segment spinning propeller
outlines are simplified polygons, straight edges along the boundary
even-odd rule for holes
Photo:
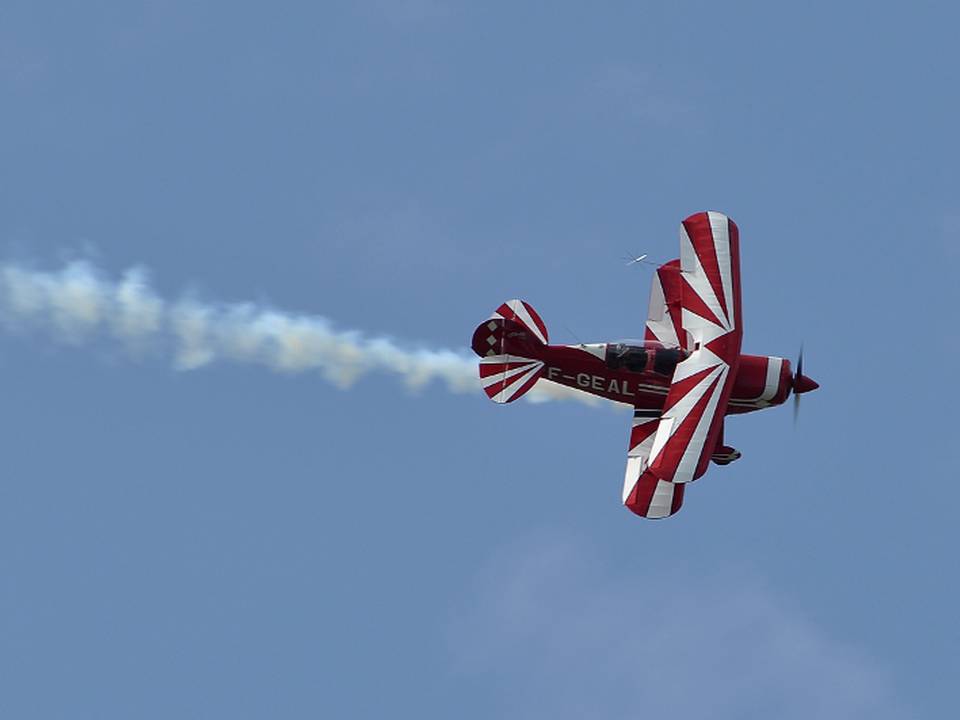
[[[803,346],[801,345],[796,372],[793,377],[792,388],[794,395],[794,424],[796,424],[799,413],[800,399],[801,394],[815,390],[819,387],[818,383],[808,377],[804,376],[802,372],[803,368]]]

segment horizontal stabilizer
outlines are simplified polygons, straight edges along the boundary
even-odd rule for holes
[[[480,378],[485,392],[490,399],[498,403],[509,403],[521,396],[531,389],[543,373],[544,364],[542,361],[508,355],[497,355],[482,359],[480,363]]]

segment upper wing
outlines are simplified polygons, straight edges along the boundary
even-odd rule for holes
[[[661,416],[652,437],[645,467],[637,476],[635,487],[651,491],[651,505],[656,506],[657,494],[662,482],[686,483],[702,475],[706,468],[721,426],[738,364],[742,334],[739,265],[738,228],[724,214],[709,212],[690,216],[681,224],[681,327],[688,335],[694,349],[689,357],[677,365]],[[627,505],[636,512],[644,508]]]
[[[694,342],[694,353],[677,365],[651,451],[650,469],[657,477],[683,483],[699,477],[705,469],[723,419],[738,364],[742,334],[738,227],[721,213],[710,212],[692,215],[681,224],[682,325]]]
[[[681,304],[681,261],[677,259],[664,264],[658,268],[652,282],[648,314],[645,331],[645,339],[657,341],[669,346],[675,346],[690,349],[688,336],[682,325]]]

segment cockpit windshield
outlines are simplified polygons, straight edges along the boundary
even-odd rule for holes
[[[668,347],[655,343],[634,344],[622,343],[609,343],[606,350],[605,358],[606,366],[613,370],[625,370],[631,372],[653,372],[668,377],[672,376],[675,366],[689,355],[686,351],[676,347]]]

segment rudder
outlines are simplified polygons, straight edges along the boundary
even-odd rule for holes
[[[498,403],[510,403],[530,390],[542,374],[544,365],[540,358],[541,352],[548,342],[548,334],[544,323],[532,306],[521,300],[510,300],[499,307],[489,319],[476,328],[470,345],[481,358],[479,372],[482,386],[490,399]]]

